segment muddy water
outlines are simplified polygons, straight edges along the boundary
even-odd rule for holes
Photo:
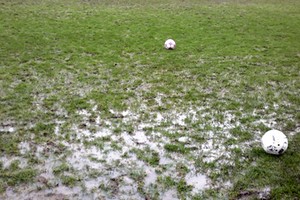
[[[191,195],[201,194],[206,189],[210,188],[209,174],[199,173],[195,165],[195,160],[198,156],[203,155],[203,162],[213,162],[221,158],[227,158],[231,155],[222,144],[224,140],[231,137],[228,130],[237,124],[232,123],[234,116],[226,112],[225,122],[220,123],[212,119],[210,123],[212,127],[224,130],[217,133],[213,130],[203,133],[206,139],[202,144],[197,143],[188,135],[189,131],[181,137],[175,139],[167,137],[160,131],[145,132],[147,128],[157,127],[170,133],[175,133],[178,127],[185,127],[187,119],[196,122],[199,117],[209,115],[204,112],[205,108],[189,109],[183,113],[175,111],[167,113],[160,112],[150,113],[151,116],[156,116],[147,121],[140,122],[141,115],[128,111],[118,112],[111,110],[112,115],[120,116],[123,124],[133,123],[135,130],[131,133],[123,131],[118,134],[114,134],[111,128],[115,122],[101,118],[101,113],[97,113],[97,107],[93,107],[92,111],[82,110],[78,113],[82,118],[82,123],[86,124],[86,127],[81,127],[77,124],[73,124],[70,130],[75,136],[68,141],[62,139],[58,142],[64,145],[64,150],[57,154],[50,150],[45,156],[46,144],[35,145],[34,155],[43,163],[34,167],[39,171],[38,178],[34,183],[13,188],[8,188],[4,195],[4,199],[19,199],[39,197],[81,199],[93,199],[97,198],[112,199],[145,199],[140,190],[150,194],[158,193],[160,199],[179,199],[176,188],[164,188],[157,179],[169,176],[175,181],[183,180],[192,187]],[[159,159],[159,166],[151,166],[147,163],[138,159],[132,149],[145,150],[145,147],[158,153]],[[188,148],[193,147],[192,157],[177,153],[167,152],[164,148],[164,144],[170,144],[178,142]],[[77,178],[76,186],[68,187],[62,183],[61,175],[70,175]],[[32,145],[25,141],[19,144],[19,150],[22,156],[33,151]],[[70,166],[70,170],[59,175],[53,174],[53,169],[61,165],[63,162]],[[1,157],[0,161],[7,164],[3,167],[8,167],[13,159],[20,159],[22,167],[26,166],[26,159],[20,158]],[[93,141],[105,137],[111,139],[103,141],[102,147],[96,145],[88,146],[83,143],[87,141]],[[54,131],[55,135],[59,136],[64,134],[60,127],[66,122],[58,121]],[[179,163],[187,167],[188,171],[184,176],[178,172],[177,166]],[[89,116],[97,116],[94,122],[89,122]],[[90,126],[97,126],[96,131],[91,131]],[[119,148],[113,148],[113,142],[118,144]],[[161,103],[161,98],[157,97],[156,101]],[[161,125],[170,121],[166,127]],[[103,128],[101,124],[107,125]]]

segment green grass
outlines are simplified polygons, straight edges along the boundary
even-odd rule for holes
[[[166,144],[164,147],[166,151],[171,152],[176,152],[184,154],[189,152],[189,149],[188,148],[184,148],[186,147],[182,144]]]
[[[75,186],[78,181],[80,181],[80,179],[74,176],[68,176],[70,175],[65,176],[65,175],[60,179],[62,179],[62,183],[67,186],[71,187]]]
[[[136,154],[138,159],[141,160],[145,161],[147,163],[152,166],[157,166],[159,163],[159,157],[158,153],[154,151],[149,148],[147,148],[142,150],[138,149],[133,149],[132,151]]]
[[[236,181],[233,189],[234,193],[241,191],[245,191],[260,187],[268,186],[272,188],[270,196],[271,199],[288,199],[292,197],[297,197],[300,195],[299,190],[299,172],[300,168],[298,164],[299,164],[300,160],[299,153],[299,146],[295,143],[299,142],[299,133],[291,143],[289,151],[283,156],[276,157],[272,156],[266,156],[264,152],[260,149],[253,149],[249,154],[250,160],[254,161],[257,165],[251,166],[251,165],[244,169],[244,176],[240,177],[239,175],[236,175]]]
[[[67,172],[71,170],[69,165],[66,163],[62,163],[62,164],[54,168],[53,169],[53,174],[58,175],[64,173],[62,172]]]
[[[0,186],[0,191],[3,192],[4,192],[6,187],[11,186],[15,186],[22,183],[25,183],[33,181],[37,173],[36,172],[34,169],[29,167],[25,168],[21,168],[19,167],[20,161],[16,160],[17,161],[13,161],[10,165],[9,168],[3,168],[2,163],[0,166],[0,179],[1,177]]]
[[[300,97],[299,65],[300,61],[300,3],[296,0],[247,1],[167,0],[150,0],[92,1],[70,0],[56,1],[17,0],[9,1],[0,0],[0,161],[1,165],[0,198],[7,198],[5,191],[10,187],[17,189],[23,184],[28,186],[37,181],[33,177],[50,170],[61,183],[69,187],[80,186],[80,177],[87,177],[91,174],[98,174],[110,180],[111,169],[129,177],[135,184],[142,199],[153,190],[156,198],[163,196],[165,190],[175,189],[179,198],[212,198],[239,199],[248,192],[250,198],[257,198],[257,194],[265,188],[270,188],[269,199],[294,199],[300,196],[299,137],[300,117],[299,113]],[[259,138],[269,129],[279,129],[289,137],[289,147],[286,153],[279,157],[267,155],[261,150]],[[194,168],[197,173],[205,173],[211,180],[210,186],[198,194],[192,194],[191,186],[185,182],[184,176]],[[160,177],[150,186],[144,185],[145,171],[136,170],[138,162],[130,160],[133,153],[142,164],[155,168]],[[79,169],[72,167],[69,158],[77,152],[78,160],[85,156],[83,152],[88,152],[89,168]],[[41,167],[45,158],[62,161],[62,165],[48,169]],[[112,163],[106,163],[105,158],[111,150],[116,150],[124,160],[125,164],[116,157]],[[174,38],[178,47],[172,51],[165,50],[162,45],[167,38]],[[12,165],[4,167],[6,160],[25,159],[29,164],[22,167]],[[147,136],[147,142],[135,141],[134,135],[142,131]],[[105,187],[104,194],[122,196],[121,191]],[[23,141],[28,143],[30,149],[24,155],[20,147]],[[162,156],[172,160],[172,164],[161,164]],[[184,143],[176,140],[182,136],[190,138]],[[97,133],[106,131],[108,135],[98,137]],[[228,188],[221,185],[229,181],[232,185]],[[89,131],[90,135],[86,136],[79,131]],[[127,183],[121,177],[118,184]],[[89,150],[95,147],[97,152]],[[89,114],[81,114],[82,110]]]

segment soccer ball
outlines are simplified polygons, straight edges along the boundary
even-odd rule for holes
[[[270,130],[266,132],[261,139],[261,142],[262,146],[266,153],[277,155],[283,154],[287,149],[288,147],[288,140],[285,134],[280,131],[276,130]]]
[[[175,49],[176,45],[175,41],[173,39],[169,39],[165,41],[164,46],[166,49],[171,50]]]

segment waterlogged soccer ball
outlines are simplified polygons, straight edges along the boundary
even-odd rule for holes
[[[173,39],[169,39],[165,41],[164,46],[166,49],[171,50],[175,49],[176,45],[175,41]]]
[[[265,133],[261,139],[261,143],[263,148],[267,153],[277,155],[283,154],[287,149],[288,147],[288,140],[285,134],[280,131],[276,130],[270,130]]]

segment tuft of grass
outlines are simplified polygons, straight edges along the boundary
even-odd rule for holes
[[[49,124],[41,122],[38,122],[34,127],[30,129],[31,132],[35,134],[35,141],[39,143],[45,142],[51,140],[54,136],[54,124]]]
[[[20,138],[15,136],[12,136],[8,134],[0,134],[0,151],[4,154],[10,155],[11,154],[18,154],[19,151],[18,146],[19,141],[20,143]]]
[[[65,163],[63,163],[58,166],[54,168],[53,168],[52,172],[53,170],[53,174],[58,175],[60,175],[64,173],[64,172],[68,172],[72,169],[71,168],[68,164],[64,162]]]
[[[80,179],[78,177],[69,175],[63,175],[61,178],[63,184],[70,187],[74,187],[76,184],[76,183],[80,181]]]
[[[103,149],[106,141],[108,140],[104,137],[100,137],[102,138],[95,138],[94,140],[90,141],[84,140],[83,144],[87,147],[95,146],[96,147],[100,149]]]
[[[165,189],[169,189],[175,187],[177,183],[176,182],[171,176],[159,176],[157,180],[157,182],[159,182]]]
[[[185,176],[189,171],[188,167],[184,164],[182,163],[177,163],[176,166],[176,170],[180,177],[185,177]]]
[[[16,186],[22,183],[32,183],[37,174],[37,171],[34,169],[29,167],[25,168],[20,168],[19,166],[20,162],[19,160],[15,160],[17,161],[13,161],[10,165],[9,168],[5,168],[5,170],[1,165],[0,174],[0,191],[5,191],[6,187],[9,186]]]
[[[164,145],[164,149],[169,152],[174,152],[178,153],[185,154],[189,153],[190,150],[183,145],[185,144],[178,143],[176,144],[166,144]]]
[[[248,141],[252,139],[253,139],[253,134],[249,133],[248,131],[242,130],[243,129],[239,126],[236,127],[230,130],[230,133],[235,137],[239,138],[239,141],[243,142],[244,141]]]
[[[139,160],[142,160],[149,164],[149,165],[154,166],[154,167],[159,165],[159,159],[160,161],[159,153],[155,151],[150,149],[151,148],[147,147],[146,148],[142,150],[143,149],[136,149],[136,148],[132,150],[136,155]]]
[[[186,198],[186,194],[192,190],[192,186],[187,185],[185,180],[181,179],[177,184],[176,188],[178,193],[180,194],[178,195],[182,198]]]

